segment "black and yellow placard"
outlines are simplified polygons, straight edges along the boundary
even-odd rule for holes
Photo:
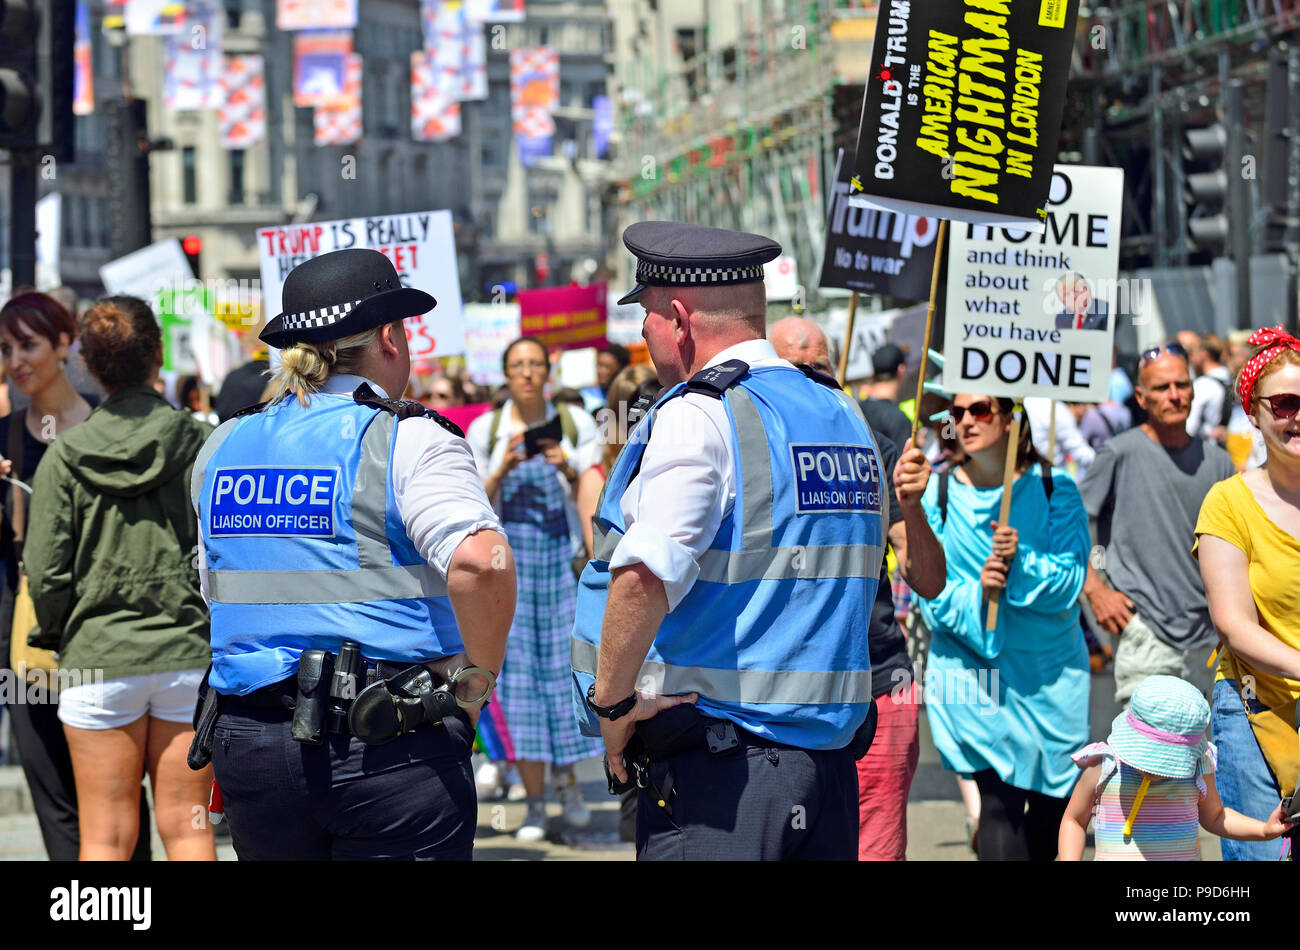
[[[1042,222],[1055,161],[1079,0],[881,0],[855,165],[851,198],[902,212],[983,223]]]

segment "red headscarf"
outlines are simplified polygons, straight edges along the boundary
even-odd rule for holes
[[[1243,408],[1249,413],[1254,388],[1264,368],[1278,355],[1288,348],[1300,353],[1300,340],[1285,332],[1281,324],[1273,328],[1262,328],[1257,330],[1246,340],[1250,346],[1265,346],[1262,350],[1245,365],[1240,376],[1239,389]]]

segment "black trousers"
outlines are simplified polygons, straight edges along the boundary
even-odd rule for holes
[[[439,726],[408,733],[380,746],[370,747],[348,735],[328,735],[319,747],[293,741],[289,716],[281,710],[252,708],[228,697],[224,700],[214,733],[212,764],[230,824],[233,845],[240,860],[471,860],[478,803],[469,759],[474,731],[462,713]]]
[[[848,750],[817,751],[745,745],[728,755],[715,756],[702,746],[650,764],[650,781],[654,789],[641,789],[637,801],[637,860],[857,860],[858,792],[856,764]],[[664,794],[671,811],[659,805],[659,792]],[[672,792],[665,792],[670,775]]]
[[[978,856],[980,860],[1007,861],[1052,861],[1056,858],[1060,825],[1069,800],[1013,787],[1000,779],[991,768],[974,773],[981,797],[981,806],[978,834]]]

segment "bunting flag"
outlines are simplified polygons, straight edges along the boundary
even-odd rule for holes
[[[219,86],[220,104],[218,110],[219,144],[226,149],[245,149],[262,141],[266,135],[263,57],[254,53],[226,56]]]
[[[352,53],[347,56],[344,88],[342,96],[330,103],[316,106],[313,115],[314,144],[319,146],[356,144],[362,138],[362,77],[363,73],[362,56]]]
[[[125,20],[127,0],[104,0],[104,4],[102,24],[102,32],[107,35],[124,33],[126,26]]]
[[[556,51],[548,47],[512,49],[510,57],[511,91],[511,113],[521,161],[526,167],[531,165],[540,157],[551,154],[555,125],[552,114],[559,103],[559,60]]]
[[[276,25],[280,31],[289,31],[331,29],[355,29],[357,25],[357,0],[278,0]]]
[[[469,21],[477,27],[489,22],[519,22],[525,19],[525,0],[465,0]]]
[[[349,58],[353,51],[352,33],[340,31],[302,31],[294,34],[294,105],[301,107],[328,105],[344,96]]]
[[[213,0],[190,0],[192,19],[190,28],[183,34],[164,37],[163,109],[176,110],[217,108],[221,101],[219,86],[222,67],[222,48],[221,37],[223,14]]]
[[[460,0],[421,0],[421,17],[425,51],[432,58],[434,70],[446,78],[450,91],[461,101],[483,99],[487,98],[486,38],[481,24],[471,24],[467,17],[465,3]]]
[[[426,52],[418,50],[411,53],[411,116],[412,136],[415,141],[426,142],[446,141],[459,135],[461,131],[461,109],[459,101],[443,83],[440,74],[435,71],[430,57]]]
[[[189,25],[189,17],[188,4],[182,0],[126,0],[124,16],[127,35],[173,35],[185,32]]]
[[[73,112],[77,115],[87,115],[93,112],[94,102],[93,73],[90,34],[90,20],[88,0],[77,0],[75,11],[74,68],[74,91]]]

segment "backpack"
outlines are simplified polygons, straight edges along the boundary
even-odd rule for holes
[[[578,444],[578,436],[576,424],[565,405],[561,404],[555,407],[560,418],[563,436],[570,444],[576,448]],[[502,408],[493,410],[489,433],[488,457],[490,458],[497,442],[498,432],[503,412]]]

